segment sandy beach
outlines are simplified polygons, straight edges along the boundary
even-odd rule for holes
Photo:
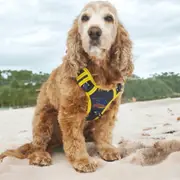
[[[0,180],[72,180],[79,180],[83,179],[90,180],[94,179],[101,180],[157,180],[161,179],[166,180],[180,180],[180,152],[176,152],[169,155],[166,160],[165,160],[159,164],[151,166],[142,166],[131,163],[127,158],[114,162],[106,162],[97,157],[100,164],[96,172],[89,174],[81,174],[75,171],[67,161],[63,152],[56,152],[53,156],[53,165],[46,167],[37,167],[28,165],[28,160],[21,160],[13,158],[5,158],[3,162],[0,165]],[[121,105],[119,111],[115,128],[113,134],[113,142],[116,146],[123,139],[131,141],[140,142],[149,145],[159,140],[168,139],[175,139],[180,140],[180,121],[176,121],[179,116],[180,118],[180,99],[167,99],[163,100],[144,102],[129,103]],[[34,108],[24,108],[26,109],[6,110],[0,110],[0,119],[1,123],[0,128],[0,153],[9,148],[15,148],[22,144],[31,141],[32,137],[31,131],[32,127],[31,125]]]

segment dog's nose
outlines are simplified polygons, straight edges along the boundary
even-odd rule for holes
[[[102,30],[98,27],[96,26],[92,26],[94,27],[90,27],[88,31],[88,33],[89,37],[93,40],[98,40],[102,34]]]

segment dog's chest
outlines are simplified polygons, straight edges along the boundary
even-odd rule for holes
[[[89,71],[85,68],[86,69],[81,70],[77,78],[76,79],[78,84],[82,89],[85,93],[87,98],[87,113],[86,120],[96,120],[100,118],[105,112],[109,107],[114,100],[123,92],[123,85],[121,84],[117,84],[116,88],[109,90],[110,91],[103,90],[97,85],[96,84]]]

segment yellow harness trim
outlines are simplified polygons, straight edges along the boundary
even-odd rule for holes
[[[101,87],[97,85],[88,69],[86,68],[84,68],[82,73],[76,77],[77,82],[80,87],[84,85],[86,82],[90,81],[94,86],[90,91],[86,92],[85,93],[87,97],[88,100],[87,115],[90,113],[91,109],[91,100],[90,96],[99,89],[100,91],[101,89]],[[105,112],[109,107],[112,102],[113,101],[121,94],[123,93],[124,89],[124,84],[123,82],[123,87],[120,92],[117,93],[116,88],[113,89],[113,96],[112,100],[108,103],[101,113],[101,115],[105,113]],[[99,118],[97,117],[94,119],[96,120]]]

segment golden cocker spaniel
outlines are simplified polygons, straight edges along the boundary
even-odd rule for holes
[[[97,167],[97,163],[87,152],[85,142],[89,139],[93,140],[97,148],[99,154],[104,160],[109,161],[119,160],[120,156],[118,151],[112,144],[112,132],[121,98],[121,95],[112,102],[104,114],[98,120],[86,121],[88,99],[84,90],[80,87],[75,79],[80,71],[84,68],[88,69],[97,85],[103,90],[111,90],[116,87],[118,83],[122,83],[123,79],[131,75],[133,71],[132,54],[132,44],[128,34],[118,18],[117,12],[114,6],[108,2],[105,1],[89,2],[83,9],[80,14],[75,20],[68,34],[67,43],[67,52],[63,59],[63,63],[52,72],[48,80],[42,86],[37,101],[33,122],[33,139],[32,143],[26,144],[15,150],[8,150],[0,155],[1,160],[7,156],[14,156],[21,159],[25,158],[29,159],[30,164],[42,166],[51,165],[51,159],[50,151],[54,146],[63,144],[65,153],[69,161],[76,170],[82,172],[91,172],[95,171]]]

